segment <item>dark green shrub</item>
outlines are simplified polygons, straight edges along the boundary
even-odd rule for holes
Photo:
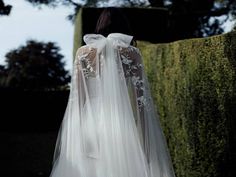
[[[235,125],[234,114],[236,86],[235,78],[236,78],[235,70],[236,64],[236,32],[226,34],[207,38],[194,39],[178,41],[172,43],[160,44],[152,44],[144,42],[139,42],[138,45],[142,52],[144,59],[144,63],[147,75],[150,82],[153,97],[160,115],[161,122],[167,138],[177,177],[202,177],[235,176],[234,167],[236,157],[234,147],[236,146],[235,135]]]

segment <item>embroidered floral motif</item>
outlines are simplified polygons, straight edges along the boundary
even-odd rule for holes
[[[130,53],[131,54],[135,52],[137,52],[133,47],[129,47],[126,52],[121,52],[121,59],[125,73],[125,76],[128,77],[135,75],[139,69],[142,69],[142,64],[140,63],[135,63],[134,59],[131,59]],[[122,50],[121,48],[120,50]]]
[[[138,104],[138,106],[139,108],[145,105],[147,102],[146,98],[142,95],[143,96],[141,96],[137,98]]]
[[[85,77],[87,78],[91,77],[95,77],[96,74],[94,69],[91,63],[91,60],[90,60],[88,55],[90,54],[88,53],[84,54],[82,54],[82,55],[78,57],[78,61],[81,66],[83,72]]]
[[[143,80],[139,78],[141,77],[139,76],[132,76],[132,82],[137,89],[141,88],[140,89],[144,87],[142,87],[143,83]]]
[[[142,73],[143,65],[140,63],[130,58],[130,53],[131,51],[134,55],[134,52],[136,52],[136,54],[139,54],[139,50],[135,48],[131,47],[130,47],[128,51],[126,52],[121,53],[121,58],[124,71],[125,77],[130,77],[133,85],[134,85],[135,88],[138,96],[137,98],[137,102],[139,110],[141,110],[145,105],[146,109],[149,109],[150,99],[151,98],[146,95],[144,81],[142,77]]]

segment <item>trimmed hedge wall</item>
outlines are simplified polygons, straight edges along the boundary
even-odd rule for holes
[[[220,176],[225,177],[232,176],[236,176],[235,168],[236,164],[236,137],[235,133],[236,84],[236,32],[225,34],[212,37],[177,41],[172,43],[160,44],[152,44],[139,41],[138,45],[143,55],[145,68],[151,87],[153,97],[160,115],[161,122],[167,139],[177,177],[216,177]]]

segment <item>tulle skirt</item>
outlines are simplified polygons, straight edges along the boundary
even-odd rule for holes
[[[101,108],[101,101],[95,97],[90,99],[90,103],[85,103],[83,114],[84,120],[80,127],[75,127],[80,124],[75,122],[70,125],[74,127],[64,126],[66,128],[62,130],[62,144],[67,147],[57,160],[51,174],[52,177],[148,177],[149,170],[146,158],[139,142],[139,138],[134,130],[135,130],[130,121],[120,121],[123,120],[118,117],[124,113],[115,111],[112,115],[107,113],[108,109],[101,109],[106,107],[104,104]],[[77,142],[77,138],[82,142],[82,147]],[[69,120],[64,120],[64,124],[67,125]],[[68,128],[73,129],[73,132],[66,130]],[[68,140],[73,137],[71,141]]]

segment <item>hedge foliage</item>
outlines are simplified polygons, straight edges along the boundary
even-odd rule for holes
[[[177,177],[219,177],[236,176],[235,170],[236,148],[235,127],[236,85],[236,31],[230,33],[211,37],[185,40],[162,44],[152,44],[145,42],[138,42],[138,46],[141,50],[143,57],[146,73],[150,82],[152,94],[158,110],[165,135],[167,139]]]
[[[82,10],[79,10],[79,11],[76,17],[75,22],[74,35],[73,50],[73,61],[75,58],[76,52],[79,47],[81,47],[83,41],[82,36]]]

